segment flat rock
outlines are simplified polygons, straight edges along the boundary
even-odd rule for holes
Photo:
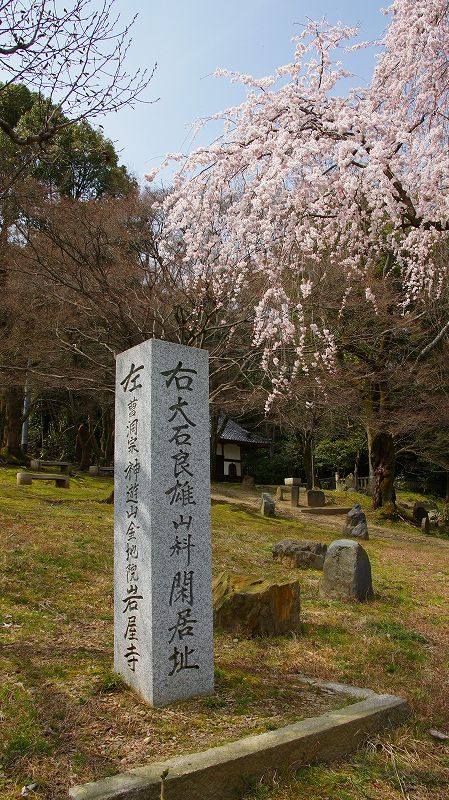
[[[280,560],[293,567],[304,568],[322,569],[327,548],[327,545],[311,541],[305,541],[289,539],[276,543],[272,548],[272,552],[274,560]]]
[[[298,581],[289,581],[274,583],[252,576],[234,575],[222,571],[213,581],[214,625],[235,634],[248,637],[257,636],[264,637],[282,635],[292,631],[298,631],[300,627],[300,589]]]
[[[362,546],[357,542],[347,539],[334,540],[328,548],[323,567],[323,576],[320,583],[320,592],[321,596],[333,599],[354,600],[362,602],[371,599],[373,595],[371,567],[368,555]]]
[[[346,535],[366,540],[369,539],[366,516],[359,504],[357,504],[348,512],[342,532]]]

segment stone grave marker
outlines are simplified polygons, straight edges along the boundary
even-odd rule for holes
[[[291,488],[291,505],[295,507],[297,507],[299,502],[299,488],[301,488],[297,485],[292,485]]]
[[[116,400],[114,567],[114,668],[150,705],[157,706],[213,692],[213,677],[209,451],[208,356],[206,351],[152,339],[117,356]]]
[[[307,502],[309,507],[325,507],[325,495],[323,491],[316,489],[312,489],[307,491]]]
[[[275,502],[271,494],[267,493],[262,493],[261,498],[261,502],[260,511],[261,515],[266,516],[275,516]]]

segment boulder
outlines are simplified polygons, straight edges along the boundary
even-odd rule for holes
[[[413,518],[416,523],[420,525],[423,517],[429,516],[430,511],[434,512],[438,515],[438,509],[435,503],[431,501],[416,501],[413,507]]]
[[[253,476],[249,475],[244,475],[242,478],[241,484],[243,488],[253,488],[255,485],[255,479]]]
[[[359,504],[357,504],[347,513],[342,532],[347,535],[365,540],[369,539],[366,516]]]
[[[260,512],[263,516],[275,516],[275,503],[273,497],[267,493],[262,493]]]
[[[325,507],[325,496],[323,491],[315,489],[307,490],[307,503],[309,507]]]
[[[298,581],[290,581],[274,583],[252,576],[232,575],[223,571],[213,581],[214,625],[232,633],[246,637],[257,636],[267,637],[281,635],[300,629],[300,589]]]
[[[371,567],[368,555],[362,546],[356,541],[345,539],[335,540],[328,548],[323,567],[323,576],[320,583],[320,592],[321,596],[333,599],[364,601],[371,599],[373,595]]]
[[[272,548],[272,552],[274,560],[280,560],[292,567],[305,568],[322,569],[327,548],[327,545],[311,541],[305,541],[289,539],[276,543]]]
[[[282,486],[278,486],[275,496],[275,500],[279,501],[283,501],[283,500],[288,498],[289,493],[289,489],[286,487]]]

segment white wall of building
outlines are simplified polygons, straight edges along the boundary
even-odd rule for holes
[[[227,459],[239,461],[241,460],[241,450],[239,445],[228,443],[223,444],[223,453],[224,459]]]

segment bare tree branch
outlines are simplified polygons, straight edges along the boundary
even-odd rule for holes
[[[424,359],[433,348],[437,346],[442,339],[449,333],[449,319],[439,332],[435,338],[424,348],[420,352],[417,357],[416,361],[420,361]]]
[[[6,78],[0,88],[0,94],[13,84],[22,83],[35,90],[42,97],[35,131],[17,131],[6,119],[0,118],[0,129],[18,146],[43,145],[65,127],[85,119],[92,119],[140,100],[156,69],[156,64],[151,68],[128,73],[125,62],[131,41],[131,33],[136,17],[127,23],[121,23],[120,15],[114,13],[114,0],[75,0],[67,10],[57,6],[56,0],[5,0],[0,6],[0,70]]]

